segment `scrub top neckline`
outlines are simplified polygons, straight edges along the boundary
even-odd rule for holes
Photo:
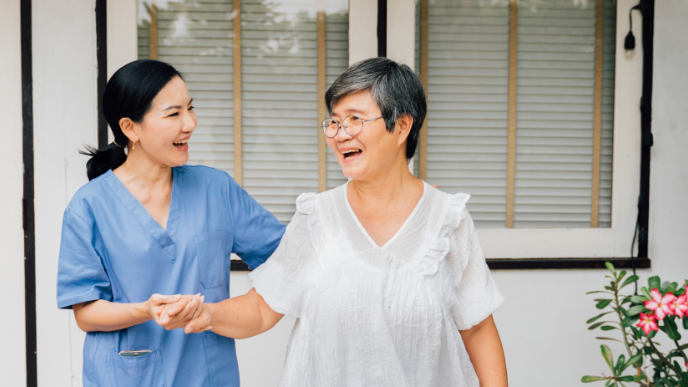
[[[162,227],[136,198],[131,193],[110,169],[103,176],[105,181],[119,198],[123,204],[130,212],[143,228],[147,230],[151,235],[160,245],[162,249],[166,251],[170,258],[174,260],[176,256],[176,245],[175,240],[177,236],[179,221],[181,214],[181,186],[183,174],[176,168],[172,168],[173,180],[171,197],[166,228]]]

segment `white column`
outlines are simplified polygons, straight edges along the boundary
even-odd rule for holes
[[[415,10],[416,12],[415,0],[388,0],[387,11],[387,57],[391,59],[408,65],[413,69],[415,65]]]
[[[77,152],[85,144],[96,145],[97,121],[97,75],[95,9],[95,1],[35,0],[33,6],[34,139],[35,161],[36,257],[38,356],[38,385],[56,387],[81,385],[82,348],[84,335],[76,326],[71,312],[56,309],[56,281],[63,212],[74,193],[87,182],[85,164],[88,159]]]
[[[107,73],[108,79],[120,68],[126,64],[138,59],[137,24],[137,8],[138,4],[137,0],[121,0],[107,2]],[[114,140],[111,130],[108,129],[108,144]]]
[[[22,220],[23,177],[22,124],[22,93],[21,70],[20,19],[20,1],[1,1],[0,6],[0,83],[0,116],[3,122],[0,130],[3,140],[3,150],[0,154],[0,164],[3,168],[0,192],[0,243],[2,249],[0,256],[0,294],[5,295],[2,308],[4,317],[0,319],[0,341],[3,349],[0,353],[0,384],[10,386],[21,386],[26,384],[24,269],[24,244]]]
[[[377,39],[377,0],[349,0],[349,65],[368,58],[377,57],[378,52]]]

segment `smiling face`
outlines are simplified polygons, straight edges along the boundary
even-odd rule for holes
[[[374,119],[382,115],[380,109],[369,90],[365,90],[343,96],[332,109],[331,118],[341,123],[347,116],[354,115],[364,120],[375,119],[364,123],[362,131],[355,136],[349,135],[343,128],[339,130],[336,136],[332,138],[327,138],[327,144],[333,151],[342,169],[344,175],[355,181],[368,181],[377,179],[400,166],[405,168],[406,164],[405,151],[406,145],[405,141],[410,128],[409,119],[412,124],[412,119],[406,115],[399,119],[392,133],[386,130],[384,118]]]
[[[188,142],[197,124],[197,118],[193,108],[193,101],[189,94],[185,82],[179,77],[173,77],[153,100],[150,109],[145,115],[140,123],[135,123],[124,117],[119,123],[123,131],[131,141],[129,145],[130,156],[134,156],[136,153],[147,158],[155,164],[173,167],[184,165],[188,160]],[[135,147],[132,151],[133,141],[137,141]]]

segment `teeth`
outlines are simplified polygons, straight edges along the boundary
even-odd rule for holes
[[[346,154],[361,151],[358,149],[351,149],[343,151],[342,150],[342,154]]]
[[[183,145],[183,144],[187,144],[188,142],[188,138],[187,140],[183,140],[178,142],[174,142],[174,144]]]

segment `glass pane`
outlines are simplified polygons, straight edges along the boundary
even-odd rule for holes
[[[437,184],[441,190],[451,193],[464,192],[472,195],[468,208],[477,226],[483,228],[505,228],[507,148],[508,71],[509,13],[508,2],[498,2],[474,0],[437,0],[429,2],[428,83],[428,112],[427,179],[429,183]]]
[[[233,41],[232,0],[218,0],[211,2],[189,1],[156,1],[157,15],[153,23],[151,17],[156,15],[155,9],[150,1],[139,1],[138,11],[139,19],[138,26],[139,58],[146,59],[151,58],[150,43],[152,28],[157,30],[157,59],[171,64],[182,73],[194,102],[198,119],[198,125],[189,148],[189,164],[201,164],[227,171],[230,175],[234,174],[233,89],[233,62],[232,57]]]
[[[524,0],[519,3],[518,24],[516,181],[514,226],[519,228],[568,227],[590,227],[592,210],[593,148],[593,124],[595,72],[596,5],[594,1],[555,0],[544,2],[536,0]],[[613,97],[614,24],[606,28],[608,54],[604,56],[607,77],[602,80],[607,102],[603,99],[603,133],[605,149],[601,195],[603,218],[602,226],[609,226],[611,182],[611,141]],[[614,18],[613,2],[609,1],[606,8]]]

